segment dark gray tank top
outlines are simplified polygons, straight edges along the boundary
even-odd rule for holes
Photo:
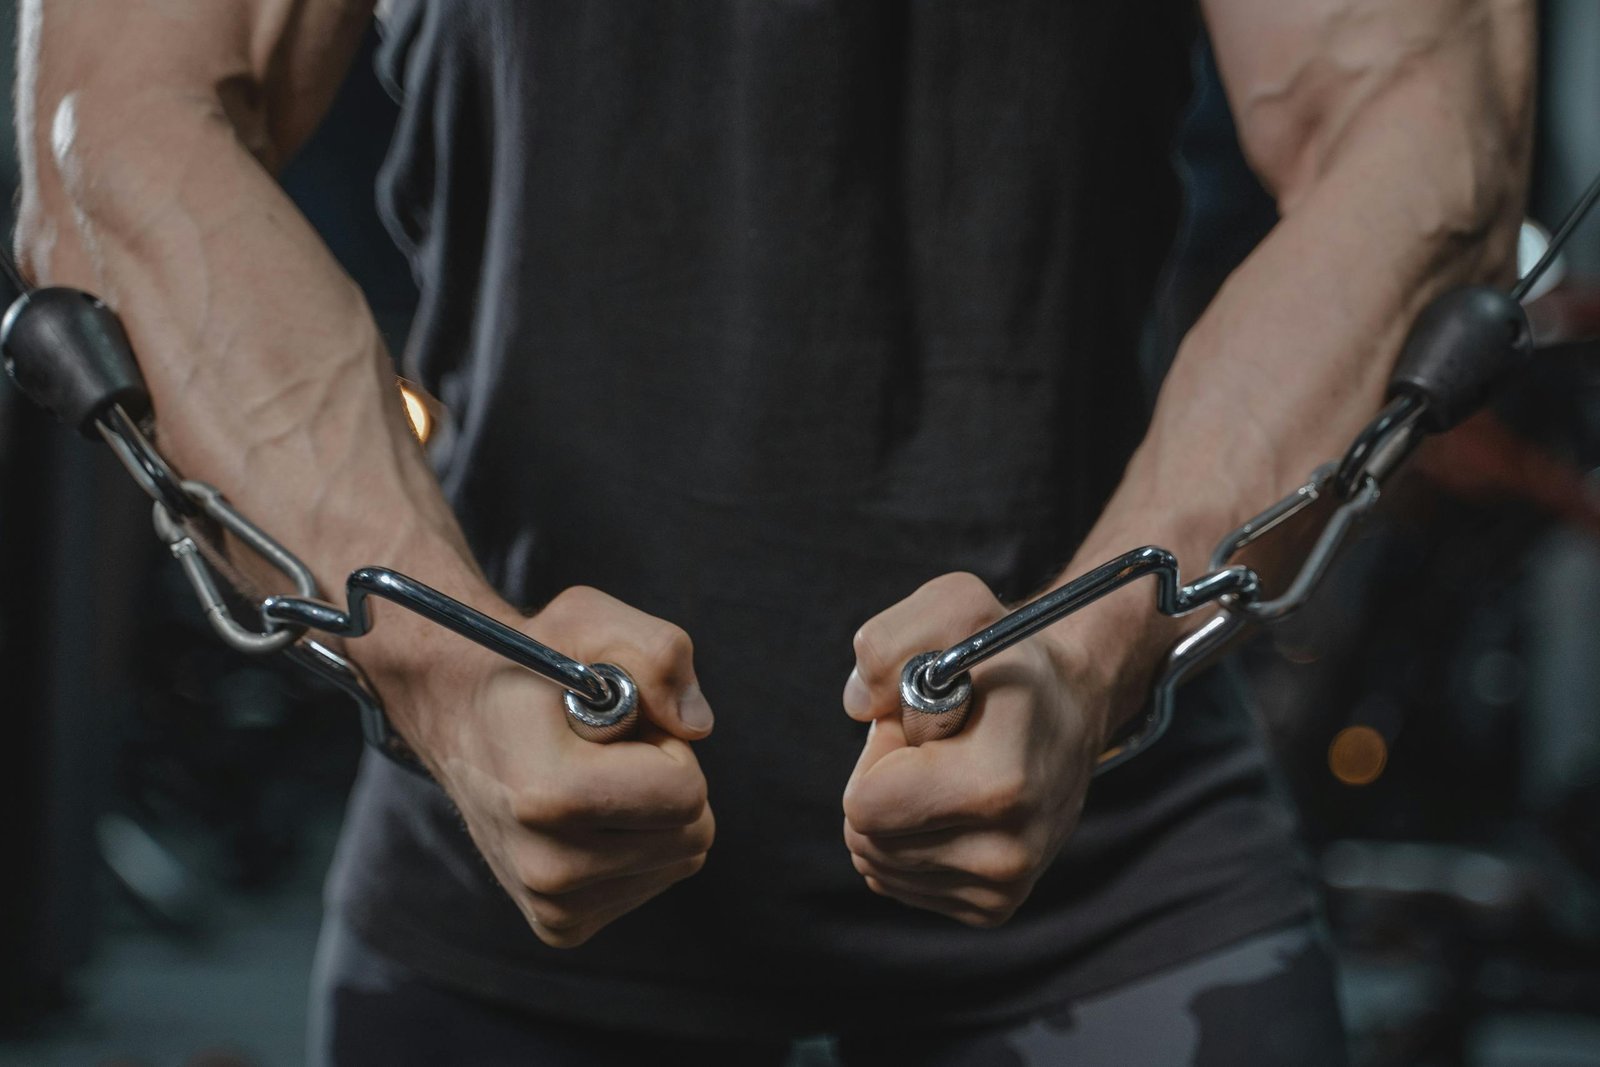
[[[440,474],[480,560],[509,598],[533,607],[572,583],[590,584],[689,630],[718,729],[698,750],[718,818],[718,840],[704,871],[570,953],[544,949],[494,883],[438,791],[377,763],[364,768],[332,886],[332,901],[374,945],[438,979],[556,1016],[712,1034],[838,1028],[891,1017],[908,1023],[998,1018],[1130,978],[1305,912],[1309,897],[1246,714],[1215,685],[1190,690],[1161,749],[1095,783],[1080,831],[1010,925],[981,932],[873,896],[853,869],[841,838],[841,795],[865,734],[839,708],[856,627],[936,574],[970,569],[1009,599],[1034,592],[1064,564],[1110,494],[1144,426],[1148,399],[1135,358],[1144,312],[1178,214],[1169,146],[1187,89],[1188,5],[1040,0],[958,3],[401,0],[390,12],[381,64],[404,109],[379,192],[393,232],[412,260],[423,295],[406,359],[459,422]]]

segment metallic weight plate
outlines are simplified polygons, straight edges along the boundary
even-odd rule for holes
[[[972,686],[969,675],[959,676],[942,695],[928,690],[925,677],[928,667],[941,656],[941,652],[931,651],[916,656],[906,664],[900,681],[901,719],[908,745],[915,747],[929,741],[950,737],[961,730],[969,713],[972,695]]]
[[[576,734],[588,741],[604,744],[629,738],[636,734],[638,726],[638,693],[636,685],[629,675],[619,667],[606,663],[591,664],[591,670],[603,677],[612,690],[615,699],[608,707],[598,709],[586,704],[578,694],[569,690],[564,692],[563,698],[569,725]]]

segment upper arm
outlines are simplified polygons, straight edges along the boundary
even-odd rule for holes
[[[373,7],[368,0],[65,0],[23,0],[18,37],[18,133],[25,183],[39,180],[64,151],[70,133],[85,133],[94,141],[142,134],[150,109],[185,107],[233,126],[239,140],[270,169],[277,169],[313,130],[341,82]]]
[[[1246,158],[1287,214],[1310,186],[1359,142],[1383,145],[1371,151],[1395,157],[1419,152],[1461,161],[1471,172],[1451,210],[1467,221],[1495,214],[1510,177],[1524,170],[1528,146],[1533,54],[1533,17],[1531,0],[1203,0],[1206,18]]]
[[[134,160],[165,159],[172,174],[206,162],[192,157],[196,144],[238,144],[274,173],[312,132],[339,87],[371,14],[373,0],[22,0],[18,36],[17,133],[21,180],[17,241],[25,267],[37,277],[81,272],[84,252],[72,232],[76,218],[103,214],[146,215],[161,199],[161,189],[140,187],[160,168],[125,165]]]

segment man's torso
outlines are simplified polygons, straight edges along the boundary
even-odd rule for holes
[[[1177,215],[1169,139],[1187,87],[1185,10],[1098,3],[524,3],[508,0],[397,3],[383,61],[404,105],[382,192],[392,228],[412,256],[424,293],[407,358],[459,423],[440,475],[481,561],[508,597],[534,607],[567,585],[587,583],[688,629],[719,728],[698,750],[718,819],[718,840],[704,871],[568,954],[543,948],[489,877],[439,794],[382,766],[366,770],[332,892],[365,935],[445,979],[553,1013],[680,1029],[831,1027],[857,1008],[945,1018],[993,1015],[1135,975],[1304,911],[1286,816],[1269,794],[1260,754],[1237,702],[1197,688],[1161,749],[1095,784],[1081,829],[1014,921],[998,931],[973,931],[868,893],[842,845],[840,798],[864,734],[838,707],[855,627],[936,574],[969,569],[1014,600],[1054,577],[1099,511],[1141,432],[1148,397],[1135,360],[1143,312]]]

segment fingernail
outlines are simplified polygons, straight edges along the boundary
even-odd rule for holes
[[[860,676],[858,671],[853,669],[846,683],[843,694],[843,705],[848,714],[857,718],[864,716],[869,712],[871,700],[870,691]]]
[[[681,721],[689,728],[698,731],[705,731],[711,729],[714,719],[712,711],[698,684],[692,684],[683,694],[679,703],[679,713]]]

